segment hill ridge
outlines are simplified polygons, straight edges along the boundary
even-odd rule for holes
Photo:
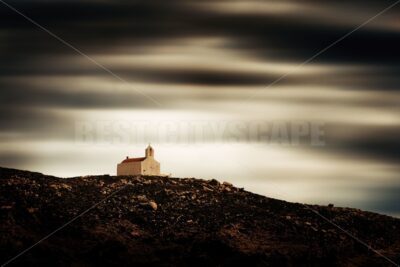
[[[29,265],[90,266],[242,266],[360,266],[391,266],[389,262],[320,218],[306,207],[310,207],[367,243],[384,255],[398,263],[400,259],[400,220],[389,216],[348,208],[330,207],[287,202],[251,193],[227,183],[221,183],[216,180],[138,176],[115,176],[101,175],[66,178],[59,178],[38,173],[0,167],[0,216],[1,220],[0,263],[5,262],[48,234],[94,205],[99,204],[69,225],[9,264],[15,266]]]

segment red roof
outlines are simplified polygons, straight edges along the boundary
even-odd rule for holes
[[[143,161],[143,160],[147,158],[145,157],[141,157],[139,158],[128,158],[122,161],[121,163],[137,162]]]

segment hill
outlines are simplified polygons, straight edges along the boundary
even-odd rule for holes
[[[258,195],[215,180],[205,180],[190,178],[181,179],[175,178],[134,176],[89,176],[64,179],[32,172],[0,168],[0,264],[4,263],[48,235],[44,240],[5,266],[394,266],[390,262],[322,218],[325,217],[366,243],[379,253],[396,262],[400,262],[400,220],[391,217],[349,208],[331,207],[291,203]]]

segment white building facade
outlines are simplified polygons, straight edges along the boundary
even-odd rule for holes
[[[145,157],[136,158],[132,158],[126,157],[127,158],[117,165],[117,176],[124,175],[143,175],[160,176],[160,163],[154,159],[154,149],[149,145],[145,151]]]

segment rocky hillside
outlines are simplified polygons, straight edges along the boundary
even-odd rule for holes
[[[141,177],[89,176],[64,179],[26,171],[0,168],[0,264],[4,263],[86,210],[83,215],[5,266],[394,266],[389,261],[373,252],[318,216],[313,210],[328,218],[395,262],[400,263],[400,220],[391,217],[349,208],[310,206],[273,199],[248,192],[227,183],[221,183],[215,180],[183,179],[160,177]],[[107,197],[104,201],[93,207],[97,203]]]

